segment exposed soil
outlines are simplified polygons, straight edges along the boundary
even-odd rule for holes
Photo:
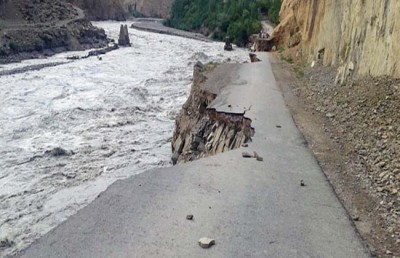
[[[273,55],[271,59],[273,70],[278,83],[282,90],[288,106],[299,128],[306,138],[312,151],[318,160],[323,170],[346,209],[358,230],[373,254],[379,257],[400,257],[400,196],[399,192],[400,184],[400,81],[389,78],[366,78],[350,81],[343,85],[334,85],[336,70],[317,64],[312,68],[306,68],[292,64],[292,59],[281,62],[278,57]]]

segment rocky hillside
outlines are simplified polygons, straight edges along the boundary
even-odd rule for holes
[[[126,19],[127,9],[125,9],[122,3],[122,0],[95,0],[97,1],[89,0],[67,0],[67,1],[76,5],[84,10],[86,15],[89,20],[113,20],[122,21]]]
[[[329,167],[328,177],[348,210],[354,216],[355,224],[373,253],[380,257],[400,257],[400,111],[400,68],[397,63],[400,56],[400,23],[397,19],[397,14],[400,9],[400,1],[380,0],[371,1],[361,0],[284,0],[280,14],[280,23],[275,29],[270,43],[276,46],[280,57],[289,64],[301,82],[293,87],[293,93],[306,105],[307,113],[322,120],[323,130],[331,139],[334,147],[328,149],[327,154],[337,153],[337,159],[326,159],[321,153],[324,146],[312,145],[325,173]],[[317,136],[310,134],[310,142],[320,142]]]
[[[82,10],[64,1],[50,0],[33,0],[29,1],[17,0],[2,0],[0,3],[0,62],[10,62],[42,55],[48,55],[57,52],[69,50],[80,50],[85,48],[98,47],[106,45],[107,39],[104,30],[95,27],[86,19]]]
[[[374,1],[358,0],[351,1],[339,0],[283,0],[280,16],[281,22],[275,31],[274,36],[281,47],[286,48],[298,47],[305,60],[310,63],[318,58],[323,59],[323,64],[339,66],[338,80],[343,81],[349,74],[378,76],[385,75],[400,78],[400,67],[397,63],[400,56],[400,32],[400,23],[397,18],[400,7],[400,1],[378,0]]]
[[[64,0],[77,6],[81,8],[85,11],[86,16],[91,20],[115,20],[120,21],[124,20],[128,17],[133,14],[138,14],[143,15],[147,17],[154,17],[169,18],[170,10],[174,0],[95,0],[97,1],[89,0]]]
[[[146,16],[153,17],[169,18],[170,12],[171,7],[174,2],[174,0],[122,0],[124,5],[125,9],[129,11],[135,11],[142,14]]]

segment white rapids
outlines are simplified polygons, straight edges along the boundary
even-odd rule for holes
[[[240,48],[230,52],[223,52],[223,43],[209,43],[183,38],[139,31],[130,29],[132,46],[107,53],[101,60],[93,57],[35,71],[0,76],[0,242],[0,256],[8,256],[24,248],[96,198],[103,191],[114,182],[156,167],[170,166],[171,148],[170,141],[174,128],[174,120],[190,91],[194,63],[198,61],[205,62],[245,62],[248,58],[248,52]],[[1,71],[39,64],[66,61],[66,56],[83,55],[87,52],[61,53],[46,59],[27,60],[21,63],[0,66]],[[104,28],[109,37],[117,39],[120,22],[95,22],[97,26]],[[65,149],[70,154],[57,156],[48,152],[58,147]]]

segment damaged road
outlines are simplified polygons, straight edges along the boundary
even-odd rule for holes
[[[347,213],[337,198],[289,113],[271,70],[268,54],[259,54],[261,62],[239,65],[236,76],[230,80],[208,107],[222,113],[234,112],[243,114],[243,107],[252,107],[245,113],[256,133],[246,148],[241,148],[173,167],[154,170],[114,183],[92,203],[38,241],[22,253],[20,257],[208,257],[370,257],[352,224]],[[216,244],[208,250],[201,249],[198,241],[205,237],[212,238]],[[264,161],[242,158],[242,151],[256,152]],[[193,215],[195,220],[186,220],[187,213]],[[306,182],[307,187],[300,186],[299,182]]]

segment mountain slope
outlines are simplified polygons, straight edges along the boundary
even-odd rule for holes
[[[0,62],[6,62],[17,61],[21,59],[68,50],[79,50],[85,48],[103,46],[107,43],[107,38],[104,31],[93,26],[86,18],[82,10],[70,4],[63,1],[53,0],[33,0],[28,2],[21,0],[2,0],[0,4]]]

